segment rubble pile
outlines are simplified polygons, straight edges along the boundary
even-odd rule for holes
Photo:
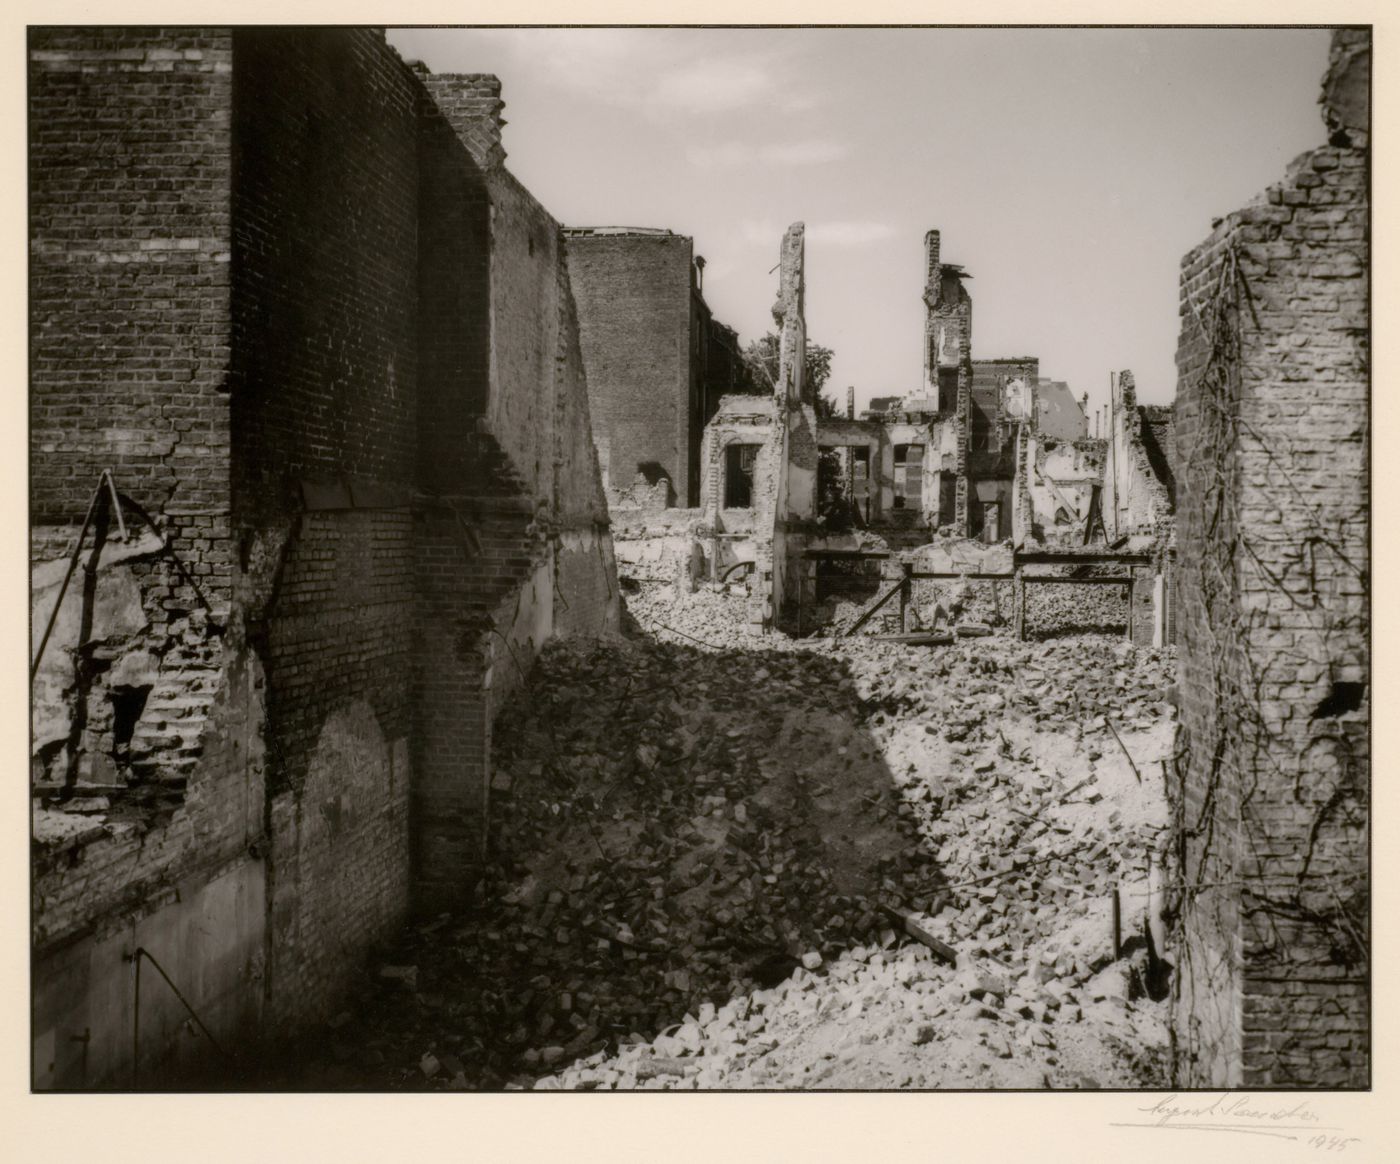
[[[1031,585],[1027,586],[1026,639],[1033,640],[1087,633],[1126,634],[1129,616],[1127,597],[1122,588],[1102,585]]]
[[[1167,971],[1147,949],[1148,855],[1159,852],[1167,830],[1161,758],[1171,750],[1171,656],[1096,636],[1036,646],[986,640],[923,651],[857,640],[823,645],[847,654],[869,728],[899,788],[898,815],[917,824],[923,844],[936,847],[940,879],[927,893],[903,896],[904,920],[890,913],[880,943],[849,949],[828,964],[797,972],[781,986],[689,1011],[677,1031],[611,1056],[597,1055],[537,1084],[544,1087],[684,1087],[937,1086],[1021,1087],[1141,1086],[1164,1080],[1166,1035],[1160,1004]],[[914,932],[938,947],[941,956],[910,942]],[[1119,917],[1115,958],[1114,895]]]
[[[907,631],[942,629],[971,625],[989,628],[992,634],[1008,638],[1014,635],[1014,585],[1011,581],[916,579],[911,586]],[[1129,606],[1121,588],[1098,585],[1032,585],[1027,588],[1026,638],[1036,640],[1081,634],[1126,634]],[[874,601],[893,583],[888,579],[865,595],[834,594],[816,603],[804,621],[806,628],[819,637],[840,637],[848,633]],[[896,597],[879,610],[856,633],[867,636],[900,633],[899,605]]]
[[[1148,857],[1161,847],[1166,822],[1161,758],[1170,752],[1172,656],[1095,634],[1035,644],[985,637],[927,649],[857,638],[799,640],[746,634],[743,589],[703,588],[678,600],[672,587],[642,585],[628,593],[630,640],[552,643],[496,726],[490,857],[471,910],[418,926],[383,960],[353,1018],[332,1034],[322,1065],[337,1086],[456,1089],[506,1087],[1135,1086],[1162,1082],[1161,965],[1147,955]]]
[[[624,1040],[642,1041],[711,1001],[747,994],[862,941],[873,940],[887,924],[880,904],[926,895],[938,881],[936,865],[909,821],[899,816],[890,774],[863,728],[855,685],[842,661],[790,651],[705,651],[693,646],[644,640],[554,643],[543,653],[523,690],[496,724],[490,862],[471,913],[421,927],[387,957],[376,993],[364,1006],[382,1062],[371,1086],[498,1087]]]

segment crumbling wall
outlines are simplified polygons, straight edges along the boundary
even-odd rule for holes
[[[1173,509],[1172,477],[1169,465],[1164,457],[1151,454],[1144,438],[1154,440],[1153,425],[1159,429],[1156,439],[1164,442],[1172,424],[1170,410],[1138,406],[1134,378],[1130,371],[1125,370],[1115,375],[1112,392],[1111,425],[1104,481],[1103,508],[1105,521],[1110,538],[1142,533],[1160,533],[1168,522]]]
[[[262,766],[255,727],[258,669],[227,643],[235,557],[229,519],[227,378],[229,349],[231,36],[226,30],[34,29],[30,31],[31,461],[36,651],[102,469],[111,467],[129,537],[122,543],[115,512],[97,514],[109,540],[95,561],[90,530],[82,560],[95,568],[74,578],[47,645],[35,688],[36,767],[33,874],[35,975],[34,1080],[39,1086],[76,1086],[131,1078],[132,954],[139,944],[162,952],[186,986],[193,980],[177,939],[191,924],[217,928],[222,940],[203,954],[201,997],[213,1028],[227,1038],[247,1033],[256,1023],[258,993],[248,993],[261,953],[261,869],[246,853],[261,827]],[[143,1064],[189,1067],[209,1053],[193,1040],[176,1038],[185,1018],[157,997],[147,1001]]]
[[[1364,1087],[1368,1081],[1369,886],[1367,876],[1369,744],[1368,159],[1364,118],[1370,40],[1363,29],[1336,33],[1323,106],[1332,144],[1303,154],[1255,204],[1226,216],[1208,239],[1183,259],[1177,424],[1180,693],[1177,982],[1173,1011],[1177,1079],[1187,1086]]]
[[[1025,490],[1024,506],[1028,517],[1026,534],[1040,540],[1075,538],[1081,541],[1094,486],[1101,484],[1104,474],[1106,442],[1089,438],[1067,441],[1047,437],[1027,427],[1024,432],[1018,487]]]
[[[191,772],[217,683],[231,586],[232,543],[228,522],[226,371],[228,358],[230,37],[217,31],[35,29],[30,32],[31,505],[36,565],[68,557],[105,467],[125,499],[126,564],[120,571],[102,570],[99,592],[85,597],[82,573],[73,580],[36,685],[36,778],[53,789],[84,784],[106,791],[134,782],[167,783],[176,794]],[[34,581],[36,638],[48,622],[67,562]],[[145,690],[136,724],[116,725],[115,706]],[[95,515],[110,528],[109,557],[119,544],[117,516]],[[123,135],[92,133],[92,126],[120,118]],[[83,645],[77,631],[97,602],[97,620]],[[132,734],[128,748],[118,747],[113,731]]]
[[[940,232],[931,229],[925,235],[926,275],[924,298],[926,309],[924,346],[925,396],[937,401],[939,418],[953,421],[956,445],[956,493],[954,531],[959,536],[967,535],[973,504],[969,475],[969,447],[972,412],[972,368],[971,353],[972,307],[971,298],[963,284],[961,267],[941,263]],[[949,393],[944,383],[947,378],[955,382],[955,395]]]

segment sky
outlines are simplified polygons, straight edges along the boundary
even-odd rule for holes
[[[1143,403],[1169,403],[1175,393],[1179,259],[1211,231],[1211,220],[1245,204],[1282,176],[1289,160],[1326,139],[1317,104],[1330,33],[1311,29],[393,29],[388,37],[406,59],[421,59],[435,72],[491,72],[502,78],[507,166],[563,224],[662,227],[690,236],[705,259],[704,294],[715,315],[748,341],[771,329],[780,239],[789,222],[806,222],[806,316],[809,339],[835,351],[828,392],[844,404],[845,386],[855,385],[858,408],[872,397],[916,393],[922,385],[924,233],[941,230],[943,261],[961,264],[972,276],[974,358],[1038,355],[1042,374],[1089,394],[1091,411],[1106,402],[1110,372],[1131,368]]]

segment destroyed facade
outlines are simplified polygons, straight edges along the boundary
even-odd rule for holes
[[[917,581],[955,580],[970,574],[1004,581],[1005,616],[1024,629],[1024,583],[1103,566],[1121,582],[1123,621],[1135,642],[1160,645],[1170,641],[1170,503],[1165,460],[1136,459],[1131,467],[1152,477],[1137,490],[1168,497],[1153,523],[1113,534],[1110,546],[1099,499],[1107,464],[1132,458],[1128,424],[1116,425],[1116,440],[1090,439],[1084,409],[1063,383],[1041,379],[1037,358],[972,360],[971,298],[963,267],[942,263],[939,231],[926,234],[924,383],[921,395],[879,399],[857,419],[849,402],[845,417],[826,414],[802,379],[806,344],[804,226],[798,222],[783,238],[774,319],[780,329],[780,375],[771,393],[746,392],[722,397],[702,441],[703,487],[697,507],[662,510],[633,503],[612,505],[618,555],[631,569],[643,565],[692,589],[699,581],[747,580],[751,629],[809,632],[821,622],[820,605],[835,588],[896,580],[901,566]],[[1115,415],[1138,407],[1125,399],[1114,403]]]

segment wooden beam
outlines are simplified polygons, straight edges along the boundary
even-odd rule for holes
[[[864,612],[842,637],[848,637],[857,631],[882,607],[897,593],[901,592],[905,584],[905,579],[901,577],[893,586],[877,599],[873,605]]]
[[[1079,564],[1149,564],[1152,560],[1152,555],[1144,553],[1105,551],[1100,552],[1084,551],[1061,552],[1045,551],[1019,551],[1014,551],[1014,561],[1018,566],[1024,564],[1064,565]]]
[[[910,576],[916,580],[958,580],[962,579],[977,580],[1001,580],[1008,581],[1013,580],[1015,576],[1014,572],[998,573],[974,572],[935,572],[913,571]]]
[[[1052,584],[1101,585],[1115,585],[1131,587],[1133,581],[1131,577],[1111,576],[1066,577],[1058,576],[1047,576],[1028,574],[1021,574],[1022,583]]]

